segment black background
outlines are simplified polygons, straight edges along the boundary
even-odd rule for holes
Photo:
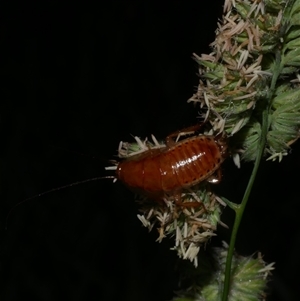
[[[9,3],[2,9],[1,24],[1,95],[0,112],[1,158],[0,162],[1,225],[1,300],[132,300],[170,300],[177,287],[179,274],[175,252],[169,250],[173,241],[167,239],[161,244],[156,243],[157,232],[148,233],[136,217],[138,210],[133,194],[120,184],[107,179],[62,189],[28,201],[14,209],[9,216],[5,230],[6,217],[11,208],[19,202],[42,192],[74,182],[108,174],[103,169],[116,154],[119,141],[132,141],[131,134],[144,137],[153,133],[161,139],[171,132],[195,123],[199,109],[185,103],[195,90],[198,82],[196,63],[191,59],[192,53],[210,53],[209,44],[213,41],[217,20],[221,17],[223,1],[190,1],[157,2],[143,1],[132,2],[112,1],[108,4],[64,4],[59,1]],[[290,156],[281,163],[263,163],[240,229],[236,250],[243,255],[251,255],[259,249],[267,262],[277,261],[270,288],[270,300],[298,300],[299,238],[299,145],[296,144]],[[232,201],[240,202],[253,164],[246,164],[238,171],[229,159],[223,166],[224,181],[215,189]],[[220,236],[212,243],[217,245],[229,238],[229,230],[220,229]],[[227,208],[222,220],[231,226],[233,213]]]

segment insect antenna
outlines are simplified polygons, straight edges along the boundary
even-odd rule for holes
[[[31,197],[27,198],[20,202],[14,205],[10,210],[7,215],[5,223],[5,230],[7,230],[8,222],[9,218],[14,210],[21,205],[26,202],[37,198],[51,193],[57,191],[65,189],[71,187],[75,186],[89,182],[96,181],[102,179],[111,179],[115,180],[112,182],[115,182],[117,180],[115,176],[105,176],[101,177],[96,177],[80,181],[74,182],[73,183],[58,187],[48,190],[39,194],[37,194]]]

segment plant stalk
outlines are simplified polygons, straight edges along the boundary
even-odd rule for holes
[[[266,99],[266,104],[262,111],[261,128],[261,133],[260,138],[259,147],[257,151],[257,156],[255,161],[253,170],[246,189],[240,206],[236,207],[235,212],[236,214],[232,232],[226,261],[225,274],[224,287],[222,297],[222,301],[227,301],[229,296],[231,275],[231,267],[235,244],[238,231],[243,215],[245,209],[253,186],[257,173],[264,151],[266,143],[268,130],[268,117],[270,105],[273,98],[276,83],[280,73],[281,68],[282,68],[280,60],[281,60],[280,52],[278,50],[275,55],[275,66],[273,75],[271,83],[270,92],[268,99]]]

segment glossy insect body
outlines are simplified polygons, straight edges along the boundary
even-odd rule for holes
[[[215,136],[201,135],[195,136],[176,142],[170,139],[175,135],[173,134],[167,137],[167,146],[156,149],[150,149],[140,154],[131,157],[118,164],[116,172],[116,177],[124,183],[131,189],[139,193],[146,195],[151,198],[157,199],[161,199],[166,195],[174,195],[179,193],[184,189],[189,188],[205,180],[210,181],[214,175],[219,169],[226,156],[227,150],[226,138],[222,135]]]
[[[215,182],[214,174],[219,171],[220,166],[227,156],[227,140],[225,134],[220,134],[216,136],[200,135],[195,135],[177,142],[173,142],[173,137],[178,137],[195,132],[202,125],[197,125],[169,135],[166,140],[166,146],[162,147],[151,148],[139,154],[131,156],[119,163],[116,166],[105,168],[111,170],[116,168],[116,176],[111,176],[97,177],[77,182],[57,188],[52,189],[26,199],[16,204],[9,212],[6,219],[6,225],[11,212],[18,206],[28,201],[47,194],[66,188],[101,179],[108,178],[118,179],[131,189],[137,192],[155,200],[161,200],[166,196],[179,196],[183,189],[189,188],[203,181],[211,181]]]

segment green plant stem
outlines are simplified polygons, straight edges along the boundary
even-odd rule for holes
[[[230,287],[231,266],[237,234],[243,215],[247,203],[253,186],[263,153],[265,147],[267,130],[268,128],[268,124],[267,119],[268,115],[268,111],[264,109],[263,116],[263,120],[265,120],[262,125],[262,130],[260,140],[260,145],[254,166],[254,167],[241,203],[235,210],[236,216],[235,214],[235,219],[230,241],[226,263],[225,274],[224,287],[222,299],[223,301],[227,301]]]
[[[260,139],[259,148],[257,152],[257,156],[255,161],[253,170],[246,189],[242,200],[241,204],[235,208],[235,219],[232,232],[226,261],[225,274],[224,287],[222,297],[222,301],[227,301],[229,293],[230,288],[231,272],[231,267],[234,250],[237,234],[243,215],[245,209],[256,177],[257,173],[264,151],[267,138],[268,128],[268,115],[271,101],[273,97],[276,83],[282,67],[280,63],[280,55],[279,50],[276,54],[275,59],[276,62],[272,79],[271,83],[270,92],[267,102],[262,112],[262,123]]]

